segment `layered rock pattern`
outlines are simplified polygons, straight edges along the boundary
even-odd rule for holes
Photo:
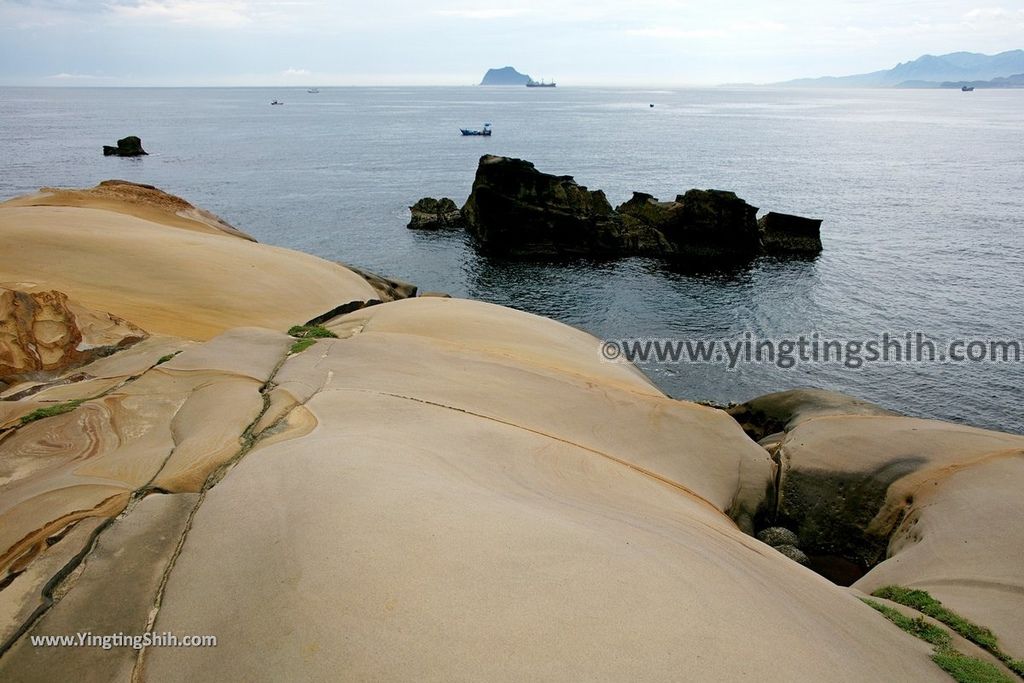
[[[113,315],[92,311],[69,300],[66,294],[58,291],[27,292],[0,287],[0,389],[29,378],[41,379],[49,375],[75,367],[146,338],[147,332]]]

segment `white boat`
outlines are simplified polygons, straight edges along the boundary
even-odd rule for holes
[[[312,94],[319,94],[320,92],[318,88],[311,88],[307,90],[307,93]]]

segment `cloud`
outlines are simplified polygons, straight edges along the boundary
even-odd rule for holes
[[[131,3],[111,3],[106,6],[115,15],[128,19],[148,21],[152,20],[182,24],[217,27],[233,27],[253,22],[253,4],[239,0],[139,0]]]
[[[447,9],[437,10],[433,13],[438,16],[479,20],[489,20],[522,16],[530,13],[530,10],[523,8],[473,8],[471,9]]]
[[[286,77],[303,77],[311,75],[311,73],[309,70],[301,68],[288,68],[282,72],[282,75]]]
[[[77,81],[98,81],[109,80],[111,77],[88,74],[76,74],[63,72],[49,76],[46,76],[47,80],[51,80],[68,82]]]

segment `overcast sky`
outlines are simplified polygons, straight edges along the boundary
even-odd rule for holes
[[[803,76],[838,75],[876,70],[922,55],[964,50],[989,53],[1024,47],[1024,0],[891,0],[887,1],[727,0],[376,0],[327,2],[319,0],[0,0],[0,84],[151,85],[217,85],[470,84],[478,81],[487,67],[512,65],[536,78],[556,79],[561,85],[694,85],[730,82],[767,82]]]

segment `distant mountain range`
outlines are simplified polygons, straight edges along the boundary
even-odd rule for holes
[[[500,68],[492,68],[488,70],[481,81],[480,85],[523,86],[532,81],[529,75],[520,73],[514,68],[510,66]]]
[[[938,85],[943,88],[958,88],[967,87],[983,89],[988,88],[1024,88],[1024,72],[1007,77],[1001,77],[986,81],[970,81],[944,82]]]
[[[965,52],[957,52],[944,55],[925,55],[915,60],[899,64],[891,69],[862,74],[837,77],[805,78],[788,81],[779,85],[791,85],[825,87],[952,87],[952,83],[978,82],[1024,74],[1024,50],[1017,49],[993,55]],[[1015,87],[1006,85],[980,87]]]

